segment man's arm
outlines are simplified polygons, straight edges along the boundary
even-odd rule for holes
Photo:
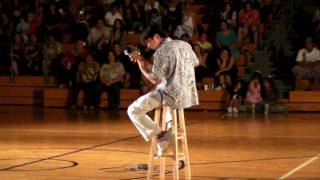
[[[132,54],[131,56],[131,60],[132,60],[138,63],[139,67],[140,70],[145,78],[153,84],[155,85],[160,84],[161,80],[158,79],[151,74],[149,73],[148,64],[147,62],[141,55],[137,54]]]
[[[142,60],[140,61],[138,61],[139,68],[142,73],[148,81],[149,81],[153,84],[156,85],[160,84],[161,80],[158,79],[153,76],[152,74],[148,73],[148,71],[146,67],[146,62]]]

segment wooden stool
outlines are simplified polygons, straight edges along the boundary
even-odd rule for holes
[[[187,141],[185,125],[184,110],[182,109],[172,110],[172,122],[171,126],[173,135],[172,143],[172,147],[173,153],[167,154],[163,156],[159,157],[156,154],[157,146],[156,148],[157,142],[157,138],[156,136],[152,138],[151,147],[149,156],[148,171],[148,180],[152,179],[153,175],[154,160],[160,160],[160,179],[165,179],[165,163],[167,157],[171,157],[174,163],[173,166],[173,176],[175,180],[179,180],[179,162],[184,160],[185,170],[185,179],[191,179],[191,171],[189,157]],[[155,115],[154,122],[158,125],[160,121],[161,111],[162,109],[162,124],[161,128],[164,132],[167,127],[166,114],[170,107],[158,107],[155,111]],[[181,143],[179,148],[179,139]],[[178,110],[178,116],[176,115]]]

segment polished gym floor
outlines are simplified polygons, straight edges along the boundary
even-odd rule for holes
[[[102,179],[106,180],[121,179],[146,179],[147,171],[143,168],[143,164],[147,163],[150,143],[145,142],[140,136],[128,118],[125,111],[120,111],[116,113],[103,110],[98,113],[85,113],[81,110],[69,111],[64,109],[42,108],[27,106],[0,106],[0,180],[63,180]],[[222,117],[222,112],[212,111],[185,111],[192,175],[192,179],[198,180],[207,179],[228,180],[241,179],[245,180],[260,179],[320,179],[320,113],[279,113],[266,115],[262,114],[251,115],[243,113],[236,117]],[[172,179],[172,167],[169,160],[166,179]],[[181,165],[181,175],[185,169]],[[157,174],[157,165],[154,170]]]

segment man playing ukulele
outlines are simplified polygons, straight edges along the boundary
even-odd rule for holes
[[[146,113],[162,105],[169,107],[169,113],[172,113],[172,109],[183,108],[187,108],[198,104],[198,97],[195,78],[194,67],[199,64],[199,60],[188,43],[178,40],[172,40],[168,37],[157,27],[152,27],[144,33],[144,40],[148,48],[154,50],[153,60],[152,73],[147,70],[146,63],[143,58],[137,53],[132,54],[131,59],[138,63],[140,70],[145,77],[157,87],[152,91],[140,97],[130,105],[127,111],[130,118],[145,140],[148,141],[152,139],[152,137],[157,136],[158,140],[157,142],[158,156],[163,156],[170,145],[172,135],[170,125],[166,131],[162,131],[158,124],[155,124],[151,118]]]

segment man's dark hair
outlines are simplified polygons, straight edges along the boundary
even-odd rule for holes
[[[141,36],[143,41],[145,41],[149,38],[153,38],[155,34],[156,35],[157,34],[158,35],[162,38],[163,38],[167,37],[167,34],[161,29],[157,26],[151,26],[149,27],[143,32]]]

